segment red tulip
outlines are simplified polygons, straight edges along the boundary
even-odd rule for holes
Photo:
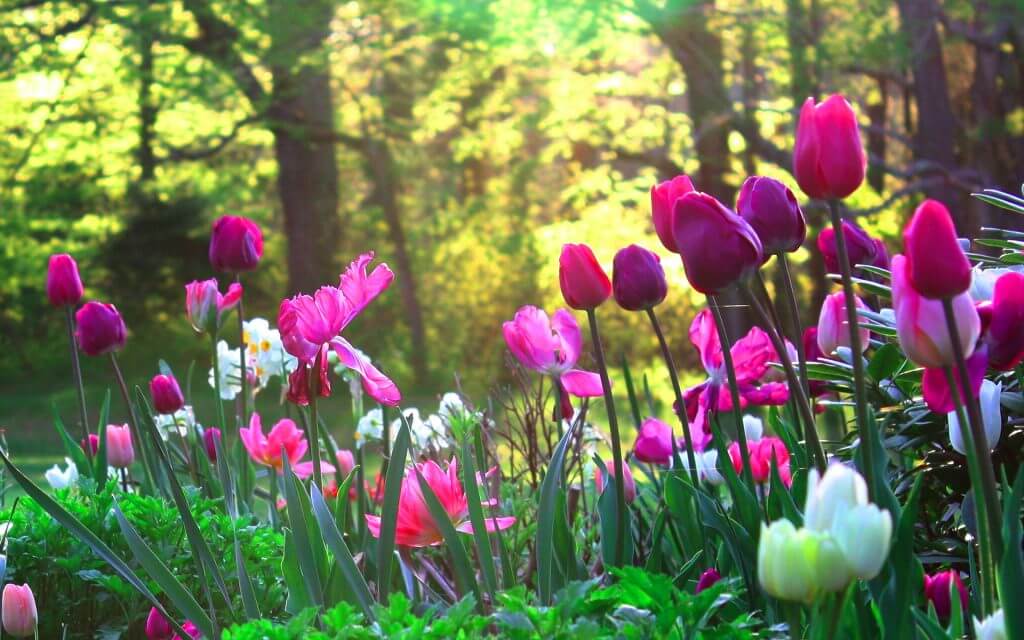
[[[82,351],[91,356],[95,356],[118,350],[124,346],[126,338],[126,328],[122,317],[114,305],[94,301],[90,301],[77,311],[76,316],[77,327],[76,332],[77,341]]]
[[[664,271],[657,254],[635,244],[619,250],[613,261],[613,293],[616,301],[623,309],[635,311],[653,308],[665,299],[667,292],[667,284]]]
[[[772,254],[795,251],[800,248],[806,238],[806,227],[803,214],[792,191],[781,182],[772,178],[756,176],[750,176],[743,184],[737,200],[737,213],[751,225],[761,241],[765,258]]]
[[[962,613],[968,613],[968,593],[957,571],[951,569],[931,575],[924,575],[924,589],[927,599],[931,601],[940,619],[947,621],[952,611],[951,586],[954,586],[960,598]]]
[[[866,158],[860,137],[856,116],[850,104],[840,95],[834,94],[819,105],[815,105],[813,98],[808,98],[801,109],[794,148],[794,174],[801,189],[810,197],[822,199],[840,199],[848,196],[858,189],[865,177]]]
[[[707,295],[715,295],[758,269],[762,262],[762,245],[751,225],[712,196],[698,192],[691,192],[676,201],[673,217],[675,241],[682,259],[687,279],[695,289]]]
[[[215,427],[206,427],[203,432],[204,445],[209,459],[211,462],[216,463],[217,459],[217,444],[222,441],[222,437],[221,430]]]
[[[907,275],[910,285],[925,298],[936,299],[950,298],[967,291],[971,283],[971,266],[958,241],[953,223],[948,210],[941,202],[926,199],[916,210],[904,233],[905,252],[907,263]]]
[[[611,294],[611,283],[588,245],[582,244],[569,244],[563,245],[559,261],[559,280],[562,293],[567,304],[574,309],[583,310],[593,309],[602,304]]]
[[[75,305],[79,302],[83,294],[83,287],[75,260],[69,254],[56,254],[49,257],[46,287],[47,295],[51,304],[56,307]]]
[[[879,241],[870,237],[864,230],[854,223],[844,220],[841,226],[846,244],[848,257],[851,268],[859,264],[867,264],[888,267],[888,257],[883,244]],[[822,255],[827,271],[831,273],[841,273],[841,267],[839,263],[834,231],[833,227],[826,227],[819,235],[817,241],[818,248]],[[880,248],[883,253],[882,258],[878,256]]]
[[[1004,371],[1013,370],[1024,358],[1024,333],[1021,329],[1024,325],[1024,274],[1009,272],[999,277],[996,282],[992,300],[987,312],[989,319],[985,333],[985,340],[989,347],[989,363],[993,368]]]
[[[675,240],[672,221],[675,202],[684,195],[695,190],[690,178],[684,174],[667,181],[663,182],[651,188],[652,217],[656,233],[666,249],[673,253],[679,253]]]
[[[173,375],[160,374],[153,377],[150,382],[150,388],[153,404],[157,413],[168,415],[176,413],[184,406],[185,402],[179,386]]]
[[[263,238],[259,227],[251,219],[235,216],[223,216],[213,224],[209,250],[209,258],[214,270],[225,272],[241,272],[255,269],[261,259],[263,251]]]

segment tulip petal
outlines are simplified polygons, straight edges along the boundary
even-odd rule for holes
[[[340,336],[334,338],[330,343],[334,351],[343,365],[359,373],[362,378],[364,390],[376,400],[389,406],[396,406],[401,399],[400,391],[393,381],[378,370],[367,357],[359,352],[346,340]]]
[[[370,274],[366,274],[366,266],[375,258],[372,251],[363,254],[353,261],[340,277],[339,287],[344,296],[346,303],[344,319],[341,325],[342,330],[367,306],[378,296],[389,287],[394,278],[394,274],[386,263],[382,263],[376,266]]]
[[[571,394],[577,397],[598,397],[603,395],[603,391],[600,376],[596,373],[575,369],[562,373],[561,380],[564,388]]]
[[[947,413],[955,409],[955,403],[943,368],[926,368],[922,380],[922,389],[925,402],[931,411],[938,413]],[[971,393],[971,397],[977,398],[979,393],[987,366],[987,350],[983,348],[977,350],[966,362]],[[960,388],[960,397],[964,398],[964,386],[958,371],[955,367],[952,372],[957,384]]]
[[[485,527],[488,532],[493,532],[507,529],[514,525],[516,521],[516,517],[485,517]],[[456,526],[456,530],[462,533],[474,534],[474,529],[470,521],[466,521]]]

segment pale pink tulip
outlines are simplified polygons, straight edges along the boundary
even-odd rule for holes
[[[107,462],[111,467],[120,468],[128,468],[134,461],[134,453],[131,432],[129,426],[126,424],[121,426],[113,425],[108,425],[106,431],[106,450]]]
[[[568,310],[560,309],[549,319],[544,311],[532,306],[524,306],[519,309],[512,320],[503,323],[503,333],[508,348],[524,367],[559,379],[567,392],[578,397],[599,397],[603,392],[598,374],[574,368],[581,352],[582,336],[576,320]]]

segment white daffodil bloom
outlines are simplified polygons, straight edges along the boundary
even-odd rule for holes
[[[381,440],[383,437],[383,415],[382,410],[378,407],[371,410],[361,417],[358,422],[355,436],[356,446],[360,448],[368,442]]]
[[[1002,383],[995,383],[985,378],[982,383],[979,394],[979,398],[986,441],[985,450],[991,450],[997,445],[1002,433],[1002,424],[1001,399]],[[956,411],[952,411],[948,415],[949,438],[952,446],[957,452],[966,455],[966,448]]]
[[[239,349],[230,349],[226,341],[220,340],[217,344],[217,359],[219,371],[220,395],[223,400],[233,400],[241,390],[240,381],[240,368],[239,363],[240,353]],[[208,377],[210,386],[215,387],[214,369],[210,368]]]
[[[65,458],[66,465],[66,469],[63,470],[56,464],[45,472],[45,477],[47,481],[53,489],[64,489],[77,483],[79,476],[77,468],[73,461],[69,458]]]
[[[271,327],[268,321],[262,318],[254,318],[244,323],[243,338],[245,344],[247,359],[247,366],[252,367],[261,388],[267,386],[271,377],[275,376],[286,377],[297,365],[297,359],[284,350],[279,331]]]
[[[171,432],[176,432],[179,437],[185,437],[190,429],[196,425],[193,408],[189,405],[186,405],[172,415],[160,414],[154,416],[154,422],[163,440],[168,441]]]

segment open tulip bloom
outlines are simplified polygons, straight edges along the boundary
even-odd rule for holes
[[[313,472],[313,462],[300,462],[308,449],[308,441],[292,420],[286,418],[279,421],[273,426],[268,434],[264,434],[261,419],[258,413],[254,412],[251,416],[249,428],[240,428],[239,433],[243,444],[251,459],[258,464],[269,467],[278,475],[282,474],[286,459],[296,476],[302,478],[309,477]],[[322,473],[332,473],[336,470],[331,464],[321,462]]]

